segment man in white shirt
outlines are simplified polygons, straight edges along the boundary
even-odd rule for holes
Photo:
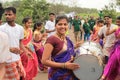
[[[55,14],[53,13],[49,13],[49,15],[50,19],[47,21],[45,25],[46,33],[48,33],[48,37],[54,34],[55,32]]]
[[[103,52],[106,58],[106,59],[106,63],[108,59],[107,58],[108,56],[109,58],[111,48],[113,47],[115,40],[116,39],[114,33],[110,34],[111,35],[106,35],[107,28],[108,24],[110,26],[110,30],[115,29],[113,28],[117,25],[112,24],[112,18],[110,16],[106,16],[104,17],[105,21],[105,24],[100,30],[98,33],[99,38],[102,38],[104,35],[105,41],[103,49]]]
[[[7,34],[5,34],[5,33],[0,31],[0,80],[3,80],[3,78],[5,74],[5,65],[7,61],[11,59],[11,56],[9,50],[9,42]]]
[[[16,9],[13,7],[9,7],[5,9],[5,13],[6,23],[0,26],[0,31],[4,32],[8,35],[9,41],[9,45],[10,45],[9,49],[10,51],[11,59],[6,61],[7,62],[6,66],[6,70],[5,77],[4,76],[5,80],[20,80],[20,76],[25,76],[25,72],[20,59],[20,47],[23,48],[24,48],[21,42],[21,41],[24,37],[24,31],[23,27],[15,23],[16,15]]]

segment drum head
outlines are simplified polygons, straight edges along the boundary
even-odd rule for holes
[[[77,56],[81,55],[82,54],[91,54],[97,56],[103,56],[103,52],[101,46],[98,44],[94,42],[90,41],[87,41],[81,45],[77,50],[76,48],[76,52]]]
[[[101,77],[103,70],[103,66],[99,64],[99,61],[97,57],[90,54],[83,54],[85,55],[81,55],[74,60],[74,63],[76,63],[80,65],[80,68],[76,70],[73,71],[73,72],[77,78],[79,78],[81,80],[99,80],[100,76]]]

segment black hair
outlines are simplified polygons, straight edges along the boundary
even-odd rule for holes
[[[55,15],[55,13],[49,13],[49,15]]]
[[[22,21],[22,22],[24,25],[27,21],[28,23],[28,20],[32,18],[29,17],[25,17]]]
[[[2,7],[2,3],[0,3],[0,21],[2,19],[2,15],[4,12],[4,8]]]
[[[120,20],[120,16],[119,17],[118,15],[117,20]]]
[[[100,10],[101,14],[103,11]]]
[[[105,15],[107,16],[104,16],[105,19],[105,17],[112,18],[110,15]]]
[[[2,3],[0,3],[0,7],[2,7]]]
[[[104,23],[104,20],[100,19],[98,19],[97,23]]]
[[[62,19],[66,19],[67,22],[69,22],[69,20],[67,16],[65,15],[58,15],[55,20],[55,25]]]
[[[9,7],[5,8],[5,11],[12,11],[15,15],[16,13],[16,8],[12,7]]]
[[[33,33],[37,28],[37,27],[42,25],[44,23],[40,22],[36,22],[33,27]]]

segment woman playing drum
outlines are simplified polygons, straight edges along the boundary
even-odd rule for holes
[[[74,75],[72,71],[73,70],[75,70],[79,68],[79,65],[75,63],[71,63],[73,62],[73,57],[76,55],[74,51],[74,47],[71,41],[67,36],[66,38],[66,34],[65,34],[68,29],[68,18],[66,16],[62,15],[63,16],[58,16],[56,19],[55,23],[56,33],[52,36],[50,36],[47,40],[45,45],[43,54],[42,59],[42,63],[45,65],[50,67],[49,72],[49,80],[78,80]],[[80,44],[79,42],[77,45]]]

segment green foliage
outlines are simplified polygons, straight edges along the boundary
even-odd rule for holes
[[[46,3],[46,0],[16,0],[18,1],[9,2],[8,4],[8,1],[6,5],[6,2],[4,6],[6,7],[9,6],[14,6],[17,10],[17,17],[16,21],[17,23],[22,24],[22,19],[27,16],[31,17],[33,20],[33,22],[42,21],[46,20],[47,18],[48,20],[49,7],[48,9],[49,5],[50,4]]]
[[[116,0],[116,3],[119,7],[120,5],[120,0]]]
[[[109,6],[104,6],[106,7],[102,10],[103,12],[104,17],[106,15],[107,15],[111,16],[113,20],[114,23],[116,18],[117,13],[115,9],[116,8],[115,4],[111,3],[110,2]]]
[[[82,8],[78,7],[71,7],[61,4],[49,4],[45,1],[47,0],[15,0],[17,1],[8,2],[4,4],[5,7],[10,6],[14,6],[17,10],[17,17],[16,22],[20,24],[22,24],[22,19],[27,16],[32,17],[33,21],[34,22],[38,21],[42,21],[42,22],[48,19],[48,15],[50,12],[54,12],[55,14],[66,13],[73,12],[73,11],[79,15],[80,14],[86,14],[86,15],[90,13],[92,14],[93,13],[97,13],[97,10],[95,9]]]
[[[45,1],[47,0],[15,0],[17,1],[13,0],[15,1],[5,3],[4,5],[5,7],[10,6],[12,6],[16,7],[17,11],[17,17],[16,21],[20,24],[23,24],[21,23],[23,18],[27,16],[32,17],[33,21],[33,22],[40,21],[44,22],[44,21],[48,19],[48,15],[50,12],[54,12],[55,14],[66,13],[73,12],[73,10],[76,14],[85,18],[89,18],[91,16],[95,16],[97,19],[98,15],[99,17],[97,9],[82,8],[74,6],[75,7],[71,7],[61,4],[49,4]],[[116,13],[115,8],[114,10],[115,6],[112,4],[108,5],[110,6],[105,6],[105,8],[101,11],[103,11],[103,15],[111,15],[113,19],[114,20],[117,14]]]
[[[98,16],[98,12],[97,14],[96,12],[91,14],[87,13],[79,13],[78,16],[85,18],[89,18],[90,16],[94,16],[96,18],[100,17]]]
[[[56,13],[57,14],[62,13],[60,12],[65,13],[73,12],[73,11],[78,14],[83,13],[89,13],[87,14],[92,13],[97,13],[97,9],[91,9],[85,8],[75,7],[71,7],[61,4],[50,4],[49,10],[52,12]]]
[[[47,4],[45,0],[22,0],[21,3],[21,5],[18,9],[18,11],[21,11],[23,16],[28,16],[32,17],[33,21],[34,22],[39,21],[43,21],[48,18],[49,9],[48,11],[49,4]]]

